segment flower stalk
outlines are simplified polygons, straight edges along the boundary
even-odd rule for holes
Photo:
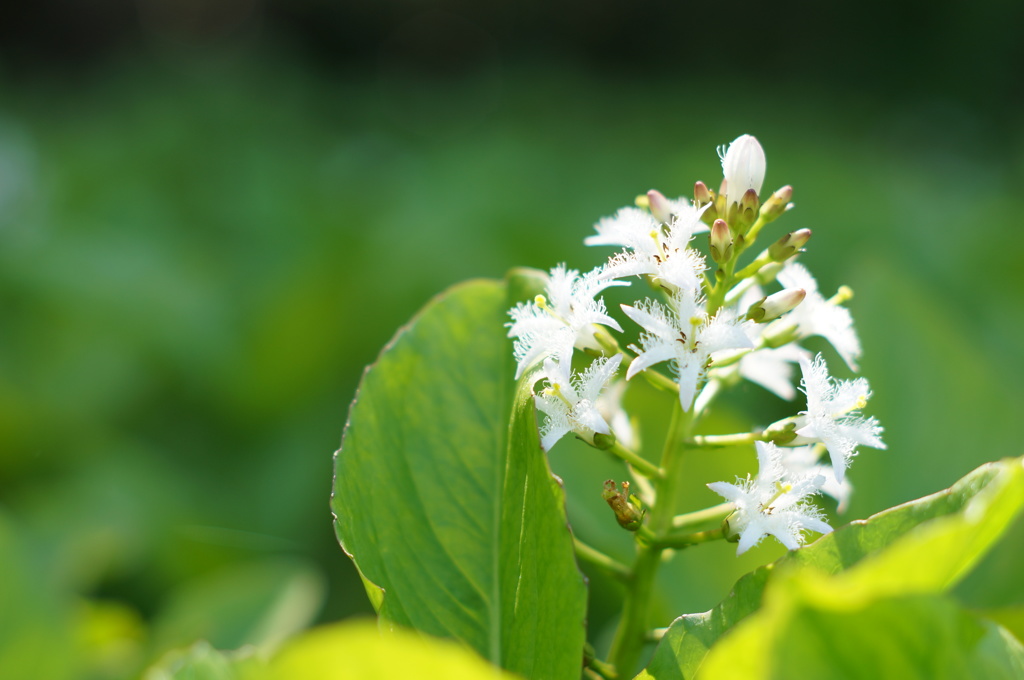
[[[861,349],[845,304],[852,295],[844,286],[830,299],[820,293],[815,280],[797,260],[811,236],[810,229],[796,229],[780,236],[751,259],[744,257],[768,226],[791,209],[792,186],[785,186],[766,197],[761,193],[767,166],[763,149],[754,137],[744,134],[719,151],[724,178],[717,193],[700,181],[694,185],[693,200],[673,199],[654,189],[638,196],[635,203],[598,222],[585,244],[621,248],[605,264],[583,275],[562,265],[552,269],[544,293],[510,311],[518,375],[532,371],[536,405],[545,416],[540,433],[545,452],[568,432],[626,463],[643,501],[630,493],[629,482],[607,482],[603,494],[619,525],[633,533],[637,552],[631,565],[622,564],[574,538],[577,557],[625,583],[625,600],[607,663],[588,657],[587,677],[631,678],[655,623],[652,616],[656,576],[665,552],[721,540],[736,541],[738,555],[770,535],[791,550],[800,547],[809,532],[832,531],[811,497],[824,492],[845,503],[851,487],[844,476],[858,444],[883,449],[880,424],[860,415],[870,394],[866,380],[836,381],[829,376],[824,360],[797,345],[815,334],[828,340],[853,371]],[[697,434],[698,423],[731,388],[746,379],[789,401],[800,397],[793,378],[798,364],[807,406],[765,428],[730,434]],[[747,447],[757,452],[758,474],[706,485],[726,501],[695,512],[677,515],[687,452],[725,447]],[[622,408],[622,394],[639,373],[654,387],[671,392],[675,404],[657,465],[642,455],[636,426]],[[625,331],[599,296],[607,287],[637,284],[648,284],[655,295],[620,306],[623,315],[641,329],[634,343],[622,342],[612,333]],[[590,363],[579,369],[577,349]],[[826,450],[831,466],[818,461]],[[706,256],[692,244],[704,243]]]

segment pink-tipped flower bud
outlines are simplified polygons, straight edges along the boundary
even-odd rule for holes
[[[659,191],[652,189],[647,192],[648,206],[655,219],[664,224],[671,224],[674,215],[670,201]]]
[[[760,192],[766,171],[766,159],[763,149],[757,139],[750,135],[742,135],[732,142],[722,156],[722,162],[726,196],[728,205],[739,203],[745,193],[752,189],[757,196]]]
[[[714,197],[710,189],[701,181],[697,181],[694,186],[694,201],[700,206],[713,201]]]
[[[738,205],[733,205],[730,207],[729,220],[733,227],[741,234],[745,234],[747,230],[755,221],[760,205],[757,193],[752,189],[748,189],[742,196]]]
[[[748,309],[747,319],[760,323],[765,323],[771,321],[792,310],[803,301],[806,296],[806,290],[798,288],[788,288],[763,298]]]
[[[760,214],[765,223],[771,222],[793,207],[793,205],[790,201],[792,197],[793,191],[792,187],[787,185],[774,192],[770,198],[760,207]]]
[[[733,242],[729,227],[725,220],[721,219],[716,219],[712,225],[710,230],[709,237],[710,253],[713,260],[717,263],[721,264],[731,259],[734,249]]]
[[[798,253],[809,240],[812,234],[811,229],[801,229],[787,234],[769,247],[768,254],[771,259],[776,262],[784,262]]]

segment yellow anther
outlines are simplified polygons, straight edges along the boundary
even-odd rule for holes
[[[791,483],[784,483],[776,481],[776,487],[777,491],[773,497],[768,501],[760,506],[762,510],[769,514],[771,513],[773,504],[782,496],[788,492],[792,491],[793,487]]]
[[[534,303],[541,309],[547,309],[548,305],[545,296],[539,293],[534,299]]]
[[[858,410],[866,407],[867,403],[867,398],[864,394],[858,397],[858,398],[854,409]]]
[[[560,400],[564,403],[571,409],[573,405],[565,395],[563,394],[561,384],[557,382],[549,383],[550,386],[541,391],[544,396],[551,396]]]
[[[662,233],[660,229],[653,229],[649,232],[649,236],[653,239],[656,245],[661,262],[664,262],[668,256],[661,241]]]

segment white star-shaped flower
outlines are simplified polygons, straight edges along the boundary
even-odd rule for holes
[[[694,234],[708,229],[699,219],[705,208],[698,209],[684,202],[673,204],[673,221],[665,228],[650,214],[637,208],[622,208],[613,217],[602,219],[595,227],[598,233],[585,239],[586,245],[622,245],[627,249],[612,257],[604,269],[603,276],[621,278],[637,275],[648,275],[660,285],[671,290],[697,288],[706,267],[702,254],[687,246]]]
[[[617,379],[609,383],[596,400],[596,406],[603,419],[609,424],[618,442],[628,449],[637,450],[639,442],[638,435],[630,418],[622,406],[622,402],[627,385],[625,379]]]
[[[512,319],[508,336],[516,339],[514,353],[517,364],[516,380],[528,368],[544,357],[552,356],[567,364],[571,361],[573,347],[598,347],[594,335],[594,324],[601,324],[622,331],[617,321],[608,315],[603,299],[595,299],[596,295],[609,286],[630,284],[603,277],[601,267],[581,276],[577,270],[566,269],[564,263],[551,270],[545,296],[540,295],[529,303],[520,303],[508,312]]]
[[[856,360],[861,356],[861,345],[853,325],[852,317],[847,309],[839,305],[828,302],[820,293],[815,279],[806,268],[796,262],[788,262],[776,277],[780,284],[787,288],[801,288],[807,293],[802,303],[780,319],[779,323],[788,323],[796,326],[801,337],[816,335],[824,337],[840,354],[851,370],[858,371]]]
[[[844,478],[842,482],[837,481],[832,466],[820,464],[820,444],[802,446],[790,447],[781,447],[782,463],[786,470],[787,476],[791,478],[820,475],[825,481],[821,486],[821,493],[832,497],[838,502],[837,511],[841,513],[847,508],[853,487],[848,478]]]
[[[796,397],[797,391],[793,383],[794,365],[803,357],[810,358],[810,352],[795,344],[787,344],[777,348],[764,347],[747,354],[741,358],[738,364],[738,372],[742,377],[763,387],[785,400],[790,401]],[[755,285],[750,287],[739,300],[738,309],[743,310],[764,296],[761,288]],[[744,327],[752,343],[756,347],[766,326],[762,324],[745,324]]]
[[[699,382],[703,376],[714,353],[722,350],[748,348],[753,346],[740,321],[731,310],[721,309],[713,318],[709,318],[695,290],[678,290],[671,298],[671,309],[655,301],[644,300],[635,307],[622,305],[623,311],[646,331],[639,336],[639,346],[630,346],[638,355],[630,365],[626,375],[628,379],[651,366],[666,361],[671,361],[671,368],[678,381],[680,402],[684,411],[689,411]]]
[[[880,438],[883,430],[875,418],[865,418],[858,413],[866,404],[871,393],[866,379],[861,378],[851,381],[834,380],[829,374],[824,360],[820,354],[812,362],[805,358],[799,361],[803,375],[801,386],[807,397],[807,410],[798,415],[796,434],[805,441],[815,441],[823,443],[828,450],[837,482],[842,483],[846,470],[859,444],[881,449],[887,448]]]
[[[736,509],[728,519],[729,529],[739,535],[737,555],[758,544],[765,535],[772,535],[790,550],[796,549],[805,541],[804,532],[810,530],[825,534],[833,530],[822,518],[821,511],[807,500],[808,496],[818,492],[824,479],[816,474],[790,478],[782,462],[782,454],[773,443],[756,442],[759,470],[756,478],[737,479],[737,483],[717,482],[706,485],[712,490],[734,504]]]
[[[595,433],[612,434],[609,426],[599,411],[598,400],[600,393],[618,369],[622,356],[618,355],[610,358],[598,358],[581,374],[573,375],[568,363],[561,363],[549,358],[544,361],[541,377],[546,379],[547,387],[534,397],[537,408],[546,415],[541,431],[541,445],[546,452],[565,434],[573,432],[592,444]]]

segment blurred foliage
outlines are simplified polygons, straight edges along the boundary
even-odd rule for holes
[[[464,77],[429,80],[399,66],[337,74],[240,47],[205,53],[162,43],[156,49],[62,74],[0,77],[0,531],[4,571],[0,637],[1,664],[36,678],[129,678],[168,649],[202,638],[230,647],[284,636],[312,620],[331,621],[372,609],[330,526],[331,460],[359,374],[397,327],[437,291],[469,276],[501,277],[513,265],[592,267],[607,254],[581,246],[593,223],[653,186],[672,196],[689,193],[693,178],[718,181],[716,146],[745,131],[757,135],[768,152],[768,188],[792,183],[797,207],[777,229],[814,228],[805,260],[827,293],[846,282],[858,293],[850,305],[866,348],[862,368],[876,392],[869,409],[886,427],[887,452],[865,451],[850,473],[857,490],[844,522],[945,487],[984,461],[1020,453],[1016,416],[1024,407],[1022,289],[1024,130],[995,111],[928,93],[904,98],[842,87],[774,89],[736,79],[728,96],[757,92],[744,106],[719,106],[682,71],[677,78],[597,77],[568,63],[505,64],[497,60]],[[766,544],[736,560],[729,546],[708,546],[709,566],[681,558],[666,577],[677,594],[671,605],[695,612],[715,605],[738,575],[779,554]],[[957,591],[970,606],[990,607],[1024,603],[1024,532],[1020,526]],[[593,503],[606,473],[569,442],[552,451],[552,468],[587,468],[566,490],[570,504]],[[694,463],[694,507],[714,501],[702,483],[746,471],[753,453],[739,448]],[[599,639],[614,613],[603,595],[616,586],[593,579],[591,637]],[[614,554],[630,547],[624,534],[580,526],[594,543]],[[739,416],[772,397],[749,385],[732,402]],[[630,397],[638,408],[660,408],[642,388]]]

